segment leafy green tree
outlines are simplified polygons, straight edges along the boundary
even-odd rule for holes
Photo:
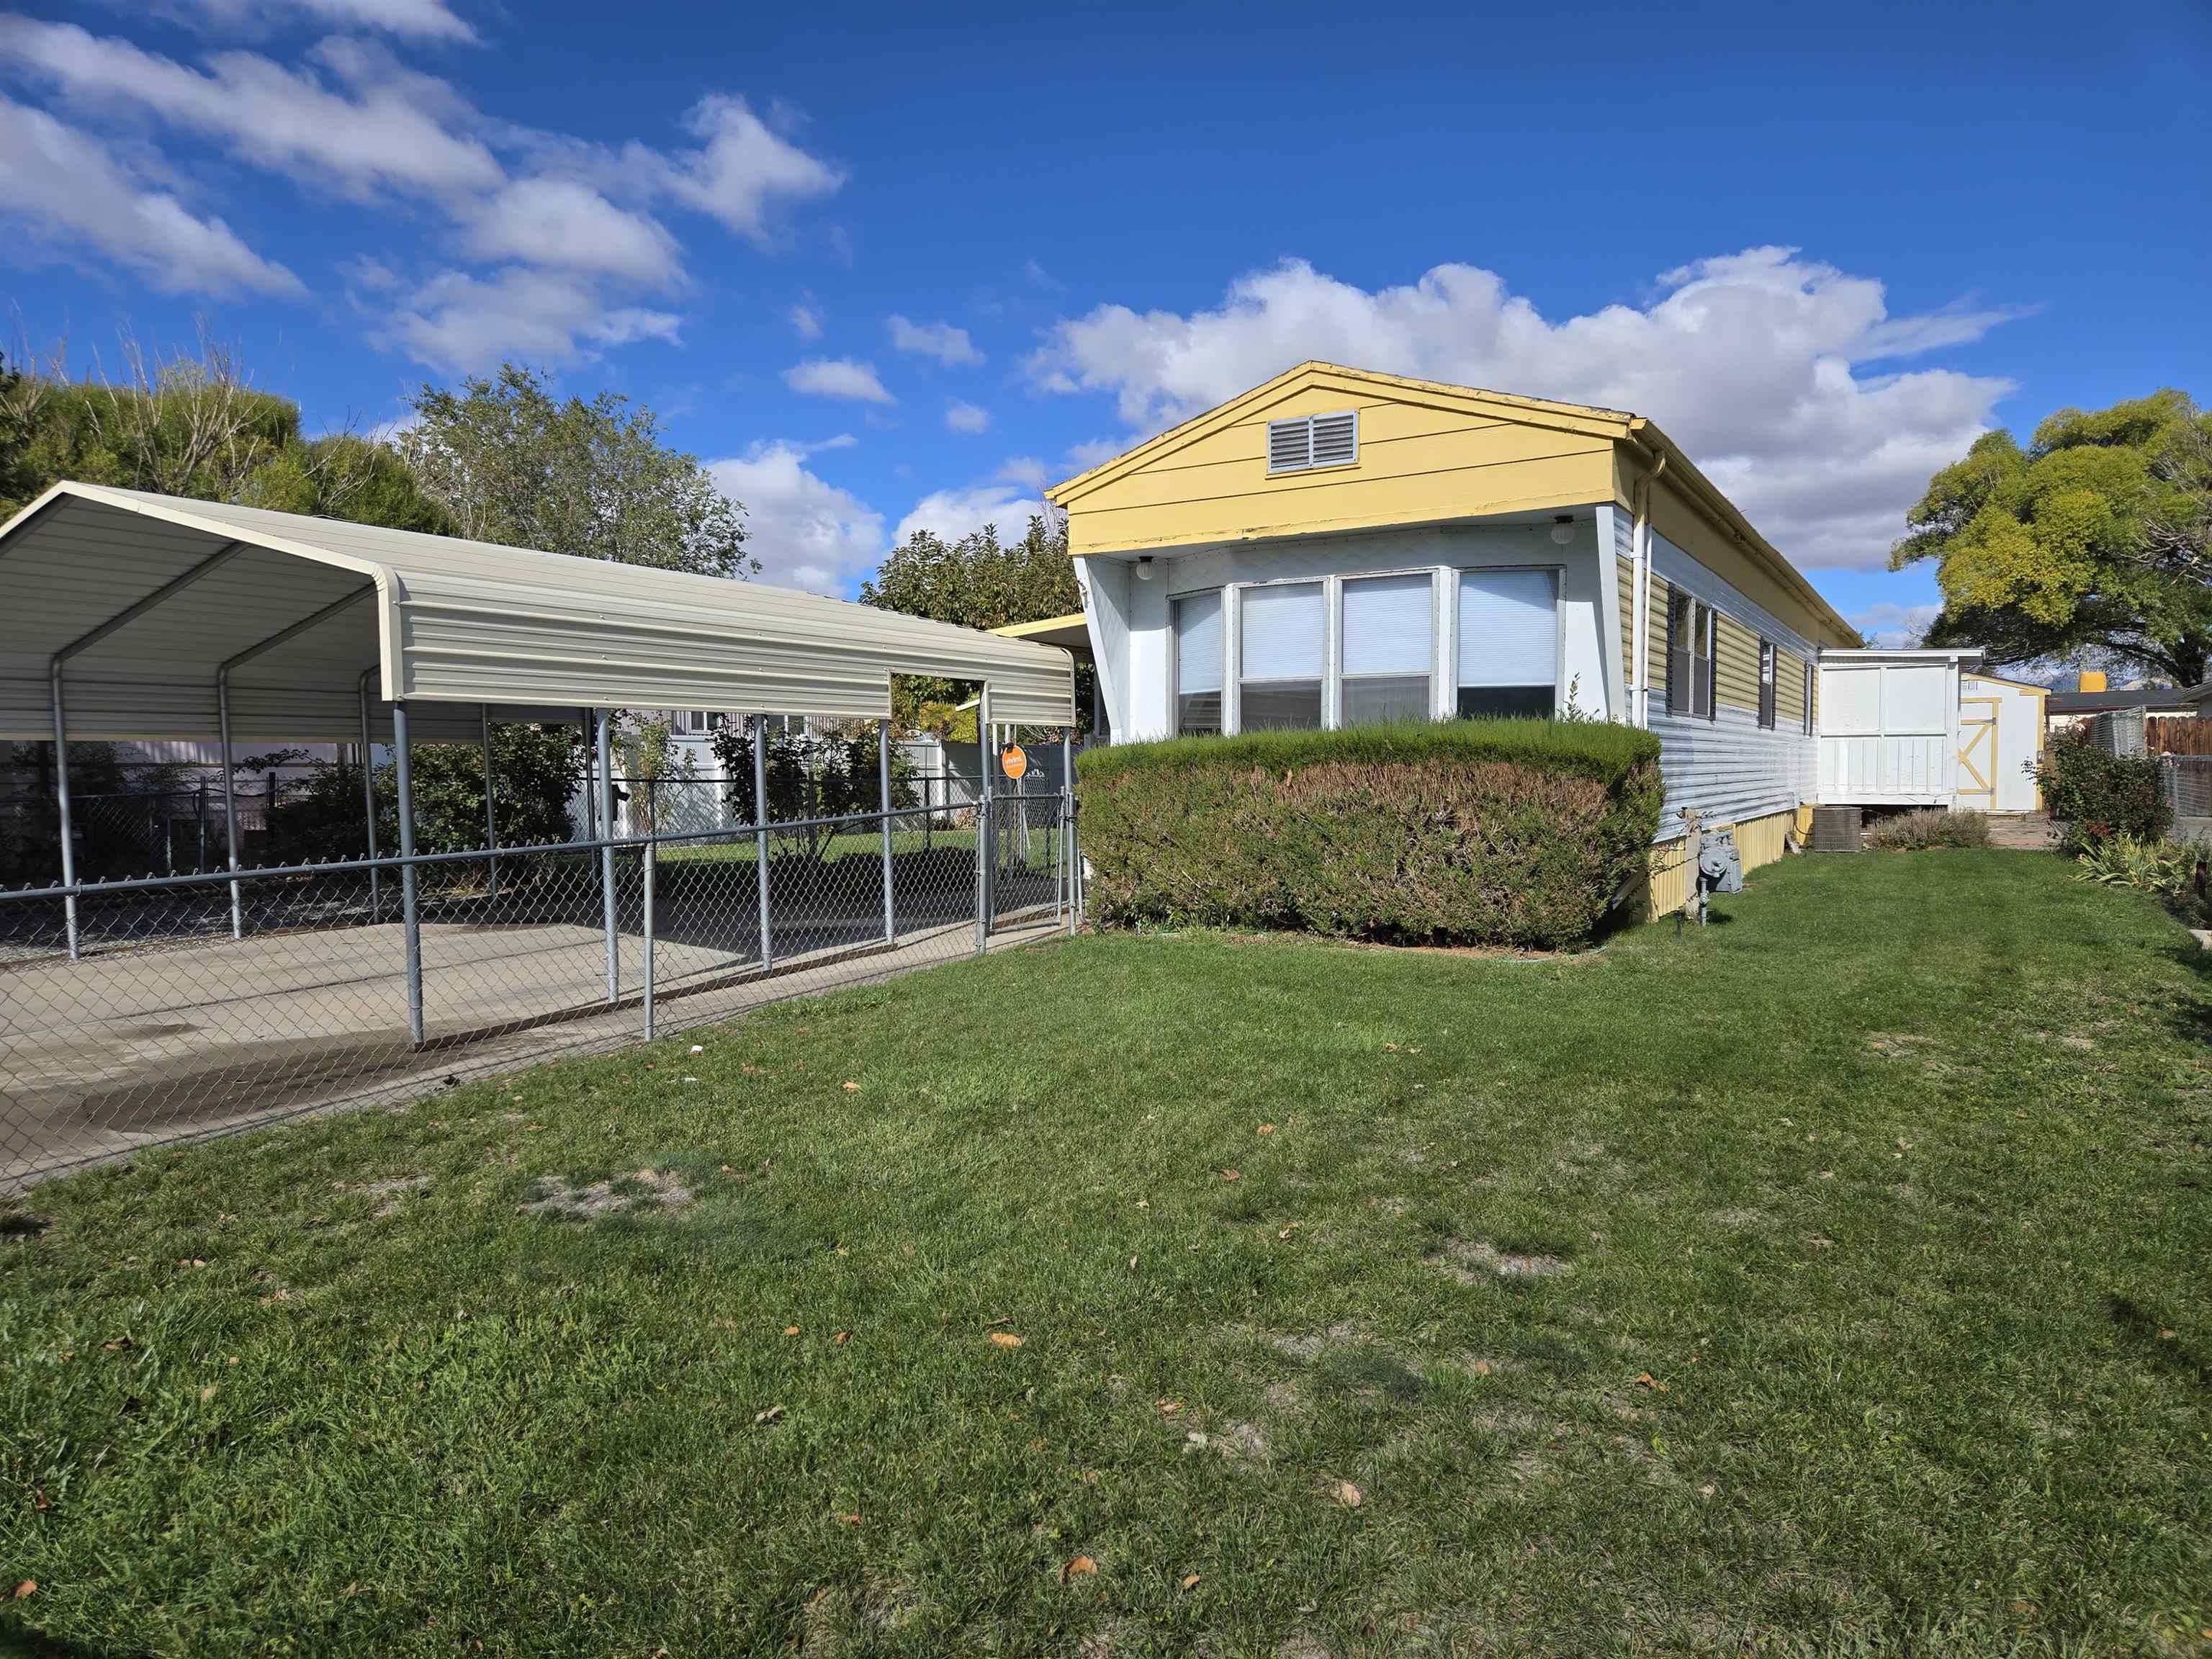
[[[1978,643],[1994,665],[2096,650],[2186,686],[2203,681],[2212,654],[2212,416],[2178,391],[2166,390],[2100,410],[2062,410],[2040,423],[2026,449],[2002,429],[1983,435],[1963,459],[1936,475],[1908,519],[1909,533],[1893,548],[1892,568],[1934,558],[1945,605],[1929,635],[1929,644]]]
[[[1081,611],[1083,603],[1063,526],[1055,530],[1034,514],[1022,539],[1002,544],[993,524],[949,544],[928,531],[917,531],[886,556],[878,573],[860,589],[860,602],[882,609],[985,629]],[[894,682],[894,717],[907,727],[927,723],[926,708],[956,703],[972,694],[972,688],[943,678],[917,677]],[[1087,710],[1089,698],[1079,684],[1077,707]]]
[[[507,723],[493,726],[493,775],[499,844],[508,847],[566,842],[574,830],[568,806],[581,780],[585,752],[576,728]],[[356,764],[342,761],[315,763],[304,781],[271,815],[270,845],[272,862],[361,857],[366,850],[361,771]],[[417,851],[429,853],[474,850],[485,845],[485,799],[481,745],[469,743],[428,743],[412,746],[410,775]],[[397,769],[388,762],[374,769],[379,854],[391,857],[398,848]]]
[[[423,386],[411,402],[418,419],[397,438],[397,447],[428,493],[449,513],[455,532],[464,537],[580,556],[702,574],[743,578],[759,568],[744,550],[743,507],[723,495],[695,456],[665,445],[653,411],[612,392],[558,403],[534,372],[509,363],[490,379],[468,379],[456,391]]]
[[[771,823],[812,820],[882,811],[879,744],[872,724],[830,732],[770,731],[763,760]],[[724,774],[729,805],[741,822],[755,822],[753,747],[749,722],[733,722],[713,732],[709,742]],[[894,747],[891,758],[891,807],[900,809],[918,805],[914,763],[902,750]],[[817,826],[798,833],[802,852],[818,858],[830,839],[830,832]]]
[[[442,504],[425,493],[405,460],[390,447],[348,433],[310,440],[295,439],[267,459],[244,483],[240,495],[246,504],[276,510],[433,534],[453,534],[453,519]]]

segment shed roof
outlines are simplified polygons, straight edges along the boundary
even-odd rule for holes
[[[359,677],[372,670],[379,697],[420,706],[419,736],[472,736],[481,704],[499,718],[562,718],[582,707],[691,708],[857,718],[888,716],[893,674],[925,674],[987,682],[995,717],[1021,725],[1073,723],[1073,659],[1060,649],[783,588],[261,509],[63,482],[0,527],[0,738],[39,738],[52,735],[48,666],[60,652],[73,737],[204,738],[216,735],[217,672],[230,664],[234,734],[242,740],[344,740],[359,733]]]

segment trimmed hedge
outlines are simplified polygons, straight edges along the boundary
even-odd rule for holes
[[[1081,828],[1094,912],[1104,925],[1174,924],[1281,928],[1395,943],[1560,947],[1588,939],[1613,903],[1642,886],[1663,800],[1657,739],[1644,731],[1595,723],[1480,720],[1169,740],[1091,750],[1078,760]]]

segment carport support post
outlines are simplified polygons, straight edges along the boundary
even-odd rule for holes
[[[766,973],[773,965],[770,921],[770,864],[765,752],[767,734],[766,714],[757,714],[751,716],[752,757],[755,798],[756,865],[758,927],[762,970]]]
[[[1060,847],[1061,876],[1065,890],[1067,932],[1073,936],[1077,931],[1073,866],[1074,843],[1073,769],[1074,756],[1073,728],[1063,728],[1061,739],[1063,784],[1060,805],[1061,818]]]
[[[879,808],[881,811],[882,851],[882,884],[885,943],[895,941],[894,876],[891,805],[890,723],[888,718],[878,721],[879,752]]]
[[[49,670],[54,736],[56,783],[61,848],[62,877],[64,886],[70,889],[64,900],[68,953],[72,961],[79,958],[80,945],[77,897],[74,890],[76,882],[71,804],[68,780],[68,753],[65,730],[66,723],[61,659],[57,654]]]
[[[370,861],[371,923],[380,921],[380,872],[374,861],[378,854],[376,835],[376,811],[369,709],[368,683],[376,668],[363,670],[359,684],[361,751],[367,854]]]
[[[990,878],[994,854],[992,845],[990,765],[992,757],[992,734],[988,718],[988,684],[979,691],[976,707],[979,757],[979,783],[975,842],[975,940],[977,955],[982,955],[987,948],[991,902]]]
[[[607,1003],[614,1004],[619,997],[619,971],[613,836],[613,812],[611,773],[611,711],[603,708],[597,711],[595,743],[598,777],[602,904],[605,940],[605,985]]]
[[[397,700],[392,705],[397,787],[397,799],[408,1013],[410,1043],[418,1049],[425,1041],[417,872],[414,861],[414,828],[412,819],[411,757],[406,706]]]
[[[496,853],[496,836],[492,743],[488,705],[480,705],[483,764],[486,796],[485,818],[489,855],[489,897],[495,902],[499,894],[499,878]]]
[[[228,866],[234,878],[229,885],[232,932],[234,939],[243,939],[241,886],[235,878],[240,863],[228,674],[218,673],[218,713],[222,775],[226,815],[226,842]]]

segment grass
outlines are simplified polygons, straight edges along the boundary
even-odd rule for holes
[[[38,1189],[0,1244],[5,1571],[38,1588],[0,1613],[76,1654],[1254,1654],[1703,1651],[2202,1652],[2212,1620],[2212,1229],[2205,1202],[2212,988],[2188,936],[2146,896],[2086,885],[2045,854],[1945,851],[1795,861],[1759,872],[1704,933],[1647,927],[1581,958],[1513,962],[1210,935],[1086,938],[762,1012],[729,1030],[454,1091],[416,1106],[161,1154]],[[523,1205],[603,1182],[597,1218]]]

